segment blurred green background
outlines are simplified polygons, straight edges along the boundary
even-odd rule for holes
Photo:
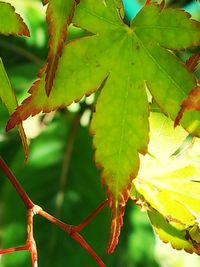
[[[39,204],[50,213],[71,224],[77,225],[92,212],[106,197],[104,189],[100,182],[100,176],[93,159],[93,151],[91,138],[88,132],[88,125],[95,101],[95,95],[82,99],[81,104],[73,104],[68,108],[45,115],[39,115],[26,121],[25,128],[30,141],[30,157],[28,163],[24,164],[24,155],[17,131],[6,133],[4,129],[9,114],[1,102],[0,104],[0,153],[13,171],[35,203]],[[105,252],[109,236],[110,210],[107,208],[94,219],[82,233],[88,242],[102,258],[108,267],[200,267],[200,259],[195,255],[190,255],[183,252],[173,250],[170,245],[163,244],[155,237],[146,215],[137,208],[134,203],[130,201],[127,206],[120,241],[114,254],[107,256]],[[47,44],[48,40],[47,29],[45,22],[45,9],[39,0],[6,0],[15,6],[17,12],[20,13],[29,27],[31,34],[31,38],[0,37],[0,54],[15,92],[20,103],[27,95],[27,91],[31,84],[36,78],[37,72],[47,56]],[[38,246],[39,258],[39,266],[45,267],[50,266],[58,267],[65,266],[75,267],[80,265],[88,267],[97,266],[93,259],[89,256],[87,252],[62,232],[37,215],[34,225],[35,237]],[[0,249],[24,244],[26,237],[26,211],[18,196],[4,175],[0,172]],[[31,266],[30,258],[28,252],[19,252],[0,257],[0,267]],[[166,1],[169,6],[180,6],[191,12],[194,18],[198,19],[200,15],[200,4],[195,1],[182,0],[178,1]],[[126,11],[126,20],[128,21],[135,15],[143,1],[124,0]],[[79,30],[70,26],[69,38],[76,38],[83,33]],[[179,55],[184,59],[192,52],[187,51]]]

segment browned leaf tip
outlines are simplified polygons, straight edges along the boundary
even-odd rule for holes
[[[200,52],[199,52],[197,53],[196,53],[189,57],[186,62],[186,65],[189,71],[194,72],[196,71],[197,66],[200,59]]]
[[[42,0],[42,4],[44,5],[48,4],[49,0]]]
[[[23,21],[22,23],[22,27],[19,33],[19,35],[23,35],[29,37],[30,37],[30,32],[27,26]]]
[[[145,4],[146,6],[151,4],[151,0],[146,0]]]
[[[122,191],[118,200],[116,200],[112,194],[107,189],[107,193],[110,207],[112,214],[111,224],[110,237],[109,243],[107,249],[107,253],[109,254],[113,253],[118,243],[122,225],[123,225],[123,219],[125,206],[127,201],[129,197],[129,189],[131,188],[128,188]]]
[[[153,3],[156,4],[157,2],[150,0],[146,0],[145,5],[146,6],[153,4]],[[162,9],[163,9],[165,5],[165,0],[164,0],[159,4],[161,8]]]
[[[188,110],[196,110],[200,111],[200,86],[196,86],[196,87],[192,89],[188,96],[183,102],[181,106]]]
[[[165,0],[162,0],[162,2],[160,4],[161,9],[162,11],[165,7]]]
[[[183,114],[185,110],[185,108],[183,107],[181,107],[175,119],[174,124],[174,128],[176,128],[179,124],[183,116]]]
[[[21,105],[16,108],[16,109],[11,115],[7,123],[6,127],[6,131],[8,131],[15,127],[16,125],[20,125],[19,124],[30,116],[32,115],[33,116],[39,113],[42,109],[38,107],[37,107],[35,103],[32,103],[33,97],[34,92],[37,92],[39,86],[41,82],[42,76],[44,73],[46,69],[47,64],[43,64],[38,73],[37,76],[39,79],[33,82],[33,83],[28,92],[31,95],[24,100],[21,104]]]
[[[197,86],[191,90],[187,98],[182,102],[181,107],[176,118],[174,123],[174,127],[175,127],[179,124],[185,110],[195,110],[200,111],[200,86]]]
[[[17,108],[10,117],[10,118],[7,123],[6,127],[6,131],[8,131],[15,127],[17,125],[18,125],[24,120],[30,116],[29,111],[28,113],[25,107],[29,107],[28,103],[29,104],[31,102],[32,96],[29,96],[28,98],[24,100],[22,104],[18,107]]]
[[[30,36],[30,32],[27,26],[20,15],[19,14],[15,12],[15,8],[9,3],[3,3],[9,5],[15,13],[16,17],[17,15],[18,24],[19,22],[19,27],[18,32],[11,32],[13,31],[6,33],[9,35],[22,35],[30,37],[28,36]]]
[[[67,26],[71,23],[75,7],[75,2],[74,0],[71,9],[64,17],[62,25],[58,28],[56,24],[57,23],[54,18],[54,11],[53,6],[49,3],[46,14],[46,20],[48,24],[49,40],[49,51],[47,59],[47,65],[45,81],[45,88],[47,96],[49,96],[53,86],[54,80],[60,57],[61,57],[64,46],[65,41],[67,37]],[[55,34],[57,30],[58,32],[59,38],[55,38]],[[48,1],[44,0],[45,5]]]
[[[27,162],[29,155],[28,141],[26,135],[26,134],[23,127],[22,123],[21,122],[18,126],[19,133],[21,138],[24,151],[25,155],[25,161]]]
[[[15,127],[16,125],[20,125],[19,124],[30,116],[32,115],[33,116],[37,114],[41,111],[42,111],[41,108],[37,107],[36,103],[32,103],[32,99],[33,99],[32,95],[31,95],[23,101],[21,105],[17,107],[17,108],[10,117],[10,118],[7,123],[6,127],[6,131],[8,131]],[[29,91],[31,94],[35,91],[37,91],[37,89],[40,84],[41,80],[40,79],[36,81],[35,81]]]

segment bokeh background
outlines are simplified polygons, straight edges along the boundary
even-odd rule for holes
[[[81,99],[81,103],[73,104],[69,107],[46,115],[42,114],[26,121],[24,125],[30,142],[30,157],[28,163],[24,164],[24,155],[19,137],[16,130],[6,133],[4,129],[9,116],[4,106],[0,102],[0,153],[6,161],[33,200],[50,213],[71,224],[78,224],[92,212],[106,197],[104,189],[100,182],[100,176],[93,159],[93,151],[91,138],[88,132],[88,127],[92,111],[94,107],[96,95]],[[170,245],[163,244],[154,234],[146,214],[140,211],[134,203],[129,200],[126,210],[120,241],[114,254],[107,256],[105,252],[109,236],[110,213],[108,208],[102,211],[88,226],[83,232],[83,235],[89,243],[102,258],[108,267],[200,267],[200,258],[195,255],[190,255],[183,252],[173,250]],[[6,0],[15,6],[17,12],[20,13],[29,27],[31,34],[31,38],[0,37],[0,56],[3,61],[12,85],[20,103],[27,95],[27,91],[31,84],[36,78],[37,72],[47,56],[47,48],[48,36],[45,21],[45,9],[39,0]],[[44,267],[50,266],[59,267],[63,266],[76,267],[80,266],[93,267],[97,265],[88,253],[61,231],[37,215],[34,225],[35,237],[38,246],[39,258],[39,266]],[[0,247],[5,248],[24,244],[26,237],[26,211],[18,196],[4,175],[0,172]],[[0,267],[26,267],[31,266],[30,258],[28,252],[20,252],[0,257]],[[166,1],[168,6],[181,7],[190,12],[195,19],[200,19],[200,5],[197,1],[181,0]],[[126,12],[126,21],[129,22],[139,10],[144,1],[130,0],[123,0]],[[76,38],[84,33],[80,30],[70,26],[69,39]],[[191,51],[179,54],[184,61]]]

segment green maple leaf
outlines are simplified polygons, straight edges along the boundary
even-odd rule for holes
[[[0,79],[1,83],[0,88],[0,99],[5,105],[10,115],[11,115],[18,105],[16,97],[14,92],[12,88],[6,72],[2,61],[0,57]],[[21,122],[18,126],[18,129],[20,136],[21,137],[24,150],[26,159],[28,159],[28,153],[29,155],[28,146],[26,135],[22,124]]]
[[[28,29],[26,25],[23,21],[19,14],[15,13],[15,10],[13,6],[8,3],[7,3],[0,1],[0,22],[1,20],[0,27],[0,33],[3,34],[8,35],[12,34],[17,35],[24,35],[29,36],[30,34]]]
[[[196,84],[194,76],[188,70],[170,50],[180,50],[200,44],[200,24],[190,19],[189,15],[182,10],[164,9],[162,5],[154,4],[144,6],[131,23],[130,27],[123,22],[124,11],[120,0],[99,0],[94,3],[92,0],[82,0],[76,9],[73,23],[91,33],[90,35],[68,43],[63,50],[58,66],[51,93],[47,98],[45,91],[45,79],[44,74],[33,86],[30,91],[31,94],[16,111],[8,122],[7,129],[11,128],[29,116],[37,114],[41,111],[48,112],[62,106],[70,105],[72,101],[78,101],[84,95],[88,95],[103,86],[97,103],[96,110],[92,120],[91,129],[94,136],[94,145],[96,149],[96,163],[102,167],[102,180],[108,190],[108,196],[112,213],[111,234],[108,252],[112,252],[118,240],[124,211],[124,207],[128,198],[132,180],[137,174],[139,166],[139,153],[145,154],[147,150],[149,126],[148,122],[149,110],[146,89],[147,87],[157,103],[164,113],[174,119],[179,109],[179,105],[192,87]],[[188,131],[200,135],[200,114],[194,111],[184,113],[182,124]]]
[[[15,13],[15,10],[13,6],[8,3],[5,3],[0,1],[0,34],[9,35],[24,35],[29,36],[30,34],[28,28],[19,14]],[[11,114],[12,114],[18,105],[15,94],[8,79],[7,74],[3,65],[1,58],[0,59],[0,79],[1,83],[0,88],[0,99],[5,105],[10,115]],[[26,159],[28,158],[28,146],[26,136],[23,127],[22,123],[21,122],[18,126],[19,133],[21,137]]]
[[[141,194],[140,198],[148,204],[148,212],[151,222],[161,239],[165,242],[170,242],[175,249],[184,249],[189,252],[194,252],[200,255],[200,207],[199,203],[200,199],[200,181],[199,156],[200,140],[189,141],[187,145],[177,156],[172,156],[180,145],[185,140],[187,133],[180,127],[174,129],[172,121],[159,113],[152,113],[150,119],[150,138],[149,151],[152,156],[148,155],[142,156],[140,170],[137,177],[134,182],[131,192],[132,199],[138,198],[135,189]]]
[[[69,0],[65,1],[61,0],[42,0],[43,4],[48,4],[46,15],[47,22],[49,26],[49,51],[47,61],[47,65],[45,69],[46,73],[46,82],[45,86],[47,95],[49,95],[52,88],[55,75],[59,59],[61,55],[67,35],[67,27],[71,22],[73,16],[73,12],[75,7],[75,0]]]

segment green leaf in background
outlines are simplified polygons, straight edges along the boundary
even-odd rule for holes
[[[10,83],[1,59],[0,57],[0,79],[1,83],[0,88],[0,98],[5,105],[8,110],[9,114],[12,114],[15,109],[17,108],[18,104],[16,98],[16,97]],[[26,159],[28,158],[28,145],[27,140],[23,127],[22,123],[21,122],[18,126],[19,133],[21,137]]]
[[[141,158],[141,167],[137,177],[134,181],[134,186],[131,193],[132,198],[136,197],[134,187],[141,194],[149,206],[149,214],[151,221],[160,237],[165,242],[170,242],[175,249],[185,249],[186,251],[200,253],[199,226],[199,220],[200,208],[199,204],[200,198],[200,168],[199,170],[200,157],[199,153],[200,143],[197,139],[195,142],[188,141],[188,146],[183,149],[178,155],[172,156],[177,149],[185,139],[187,134],[181,127],[173,128],[173,122],[165,117],[160,113],[151,113],[150,120],[150,139],[149,150],[150,154]]]
[[[59,62],[51,94],[47,97],[45,91],[45,80],[44,76],[34,84],[30,91],[31,95],[22,104],[12,116],[8,123],[7,128],[11,128],[31,115],[35,115],[41,111],[48,112],[62,106],[68,105],[73,101],[78,101],[84,95],[88,95],[102,87],[101,93],[97,103],[96,111],[93,117],[91,128],[94,135],[94,145],[96,149],[96,162],[102,169],[102,181],[106,185],[112,213],[111,234],[108,249],[109,254],[113,251],[118,241],[124,210],[132,180],[137,174],[139,163],[139,153],[145,154],[147,150],[149,126],[148,122],[149,110],[146,91],[147,86],[157,103],[164,113],[175,119],[181,102],[196,83],[194,76],[169,49],[174,50],[180,50],[200,44],[200,23],[191,19],[184,11],[179,10],[163,9],[163,5],[153,4],[144,6],[129,26],[123,22],[123,10],[121,1],[109,0],[98,0],[94,6],[92,0],[82,0],[76,9],[73,23],[88,32],[87,36],[68,43],[65,47]],[[193,111],[184,113],[182,124],[192,134],[200,135],[200,114]]]
[[[45,77],[46,82],[45,86],[47,95],[49,95],[53,85],[53,82],[58,64],[59,59],[61,55],[67,35],[67,27],[71,22],[73,16],[73,12],[75,7],[75,0],[69,0],[65,1],[61,0],[42,0],[44,5],[48,3],[47,11],[46,16],[47,22],[49,26],[49,49],[47,61],[46,74],[46,79]]]
[[[0,27],[0,33],[3,34],[7,35],[11,34],[20,35],[24,35],[29,36],[29,31],[26,25],[23,21],[23,20],[15,11],[14,7],[9,4],[10,3],[5,3],[1,1],[0,2],[0,22],[1,20]]]

